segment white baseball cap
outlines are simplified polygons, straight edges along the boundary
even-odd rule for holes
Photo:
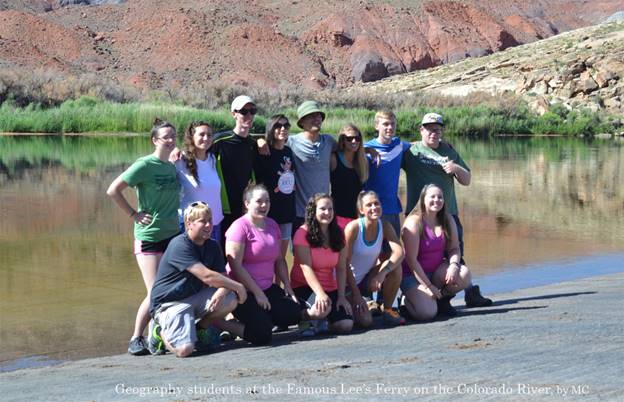
[[[234,112],[242,109],[245,105],[250,103],[254,105],[255,106],[256,104],[254,100],[250,97],[246,95],[241,95],[236,97],[233,101],[231,105],[231,112]]]
[[[423,118],[421,125],[432,124],[438,124],[444,127],[443,118],[440,114],[434,113],[426,113]]]

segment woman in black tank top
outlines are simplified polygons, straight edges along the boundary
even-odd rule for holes
[[[368,177],[368,164],[362,144],[362,134],[355,125],[349,124],[342,128],[339,134],[338,143],[339,149],[337,153],[332,155],[331,164],[331,191],[334,202],[335,213],[339,224],[343,229],[349,221],[358,217],[356,206],[357,197]]]

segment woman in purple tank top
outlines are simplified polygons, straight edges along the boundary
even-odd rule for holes
[[[468,267],[460,264],[461,256],[456,225],[451,215],[446,212],[443,191],[436,185],[430,184],[425,186],[421,192],[418,203],[405,220],[402,231],[402,235],[406,256],[403,265],[403,279],[400,287],[404,295],[403,302],[408,314],[414,319],[420,321],[432,320],[436,315],[448,315],[452,309],[450,301],[453,296],[470,285],[471,276]]]

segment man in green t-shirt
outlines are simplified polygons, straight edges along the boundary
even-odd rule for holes
[[[470,169],[453,147],[441,140],[443,132],[444,125],[442,116],[436,113],[427,113],[423,118],[420,129],[421,141],[413,143],[409,150],[403,154],[402,167],[406,174],[407,188],[407,203],[405,211],[407,215],[413,209],[417,202],[423,187],[428,184],[433,183],[439,186],[444,193],[447,210],[454,218],[457,227],[463,264],[464,247],[463,238],[463,230],[459,217],[454,185],[456,180],[462,185],[469,186],[471,179]],[[467,307],[482,307],[492,305],[492,300],[481,296],[478,285],[472,285],[465,290],[465,299]]]

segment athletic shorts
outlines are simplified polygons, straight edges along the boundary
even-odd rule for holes
[[[151,242],[140,240],[134,239],[134,254],[137,255],[141,254],[148,255],[156,255],[164,253],[169,243],[175,236],[156,242]]]
[[[327,292],[332,304],[331,310],[327,317],[328,322],[331,324],[346,319],[353,320],[353,317],[347,313],[342,306],[339,310],[337,307],[337,290],[333,291]],[[293,289],[297,297],[300,301],[301,308],[306,309],[308,305],[311,306],[314,304],[316,295],[311,288],[307,286],[304,286]]]

